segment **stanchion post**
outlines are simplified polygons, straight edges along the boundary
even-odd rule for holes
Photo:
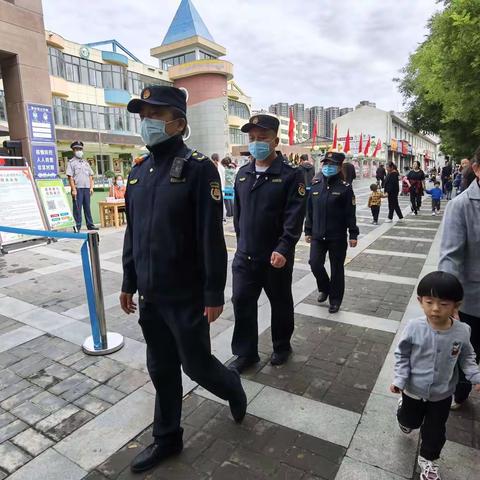
[[[100,336],[101,344],[100,348],[95,348],[93,336],[88,337],[83,345],[84,352],[91,355],[103,355],[115,352],[123,347],[124,343],[123,336],[117,333],[107,332],[103,293],[101,274],[99,248],[99,236],[97,232],[88,233],[88,242],[90,257],[93,285],[95,300],[95,308]]]

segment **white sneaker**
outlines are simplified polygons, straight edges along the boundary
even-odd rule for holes
[[[386,219],[384,223],[392,223],[392,219]]]
[[[455,411],[461,408],[462,404],[463,403],[457,403],[453,398],[451,403],[450,410],[451,410]]]
[[[420,480],[441,480],[441,477],[439,473],[439,468],[437,464],[433,461],[428,460],[420,456],[418,458],[418,464],[421,470],[420,475]]]
[[[432,216],[435,216],[437,214],[434,212],[432,212]]]

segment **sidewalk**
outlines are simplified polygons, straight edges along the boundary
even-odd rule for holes
[[[315,282],[308,265],[308,246],[301,241],[297,249],[293,289],[296,308],[296,327],[293,340],[294,354],[288,364],[273,368],[267,363],[271,350],[268,303],[262,294],[259,310],[261,363],[242,377],[249,399],[248,415],[241,427],[232,422],[227,407],[184,376],[184,453],[143,476],[129,473],[129,462],[151,439],[154,392],[145,369],[145,347],[136,319],[123,314],[117,304],[121,275],[122,232],[110,230],[101,231],[102,273],[108,328],[126,335],[125,349],[107,357],[86,357],[81,351],[81,344],[90,333],[77,243],[62,242],[0,257],[0,478],[19,479],[181,479],[327,479],[348,480],[414,478],[417,437],[405,437],[396,427],[395,412],[396,399],[387,390],[391,378],[394,337],[406,319],[418,315],[414,291],[418,277],[435,268],[439,237],[437,230],[441,219],[425,212],[400,224],[369,225],[369,210],[365,207],[369,181],[356,184],[359,226],[362,233],[358,248],[348,250],[347,291],[343,309],[334,316],[316,302]],[[477,394],[463,411],[452,413],[448,427],[448,442],[444,452],[450,466],[443,466],[445,479],[474,479],[474,466],[480,447],[480,398]],[[223,363],[231,360],[230,342],[233,325],[232,307],[229,301],[221,318],[212,325],[212,348]],[[230,262],[236,245],[230,223],[225,229]],[[226,298],[231,297],[231,275],[229,271]],[[400,197],[402,208],[407,208],[408,199]]]

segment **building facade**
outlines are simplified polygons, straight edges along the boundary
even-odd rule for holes
[[[340,111],[339,107],[328,107],[325,111],[325,136],[328,138],[333,138],[334,131],[332,125],[334,120],[340,116]]]

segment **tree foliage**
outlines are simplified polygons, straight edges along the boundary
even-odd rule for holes
[[[450,0],[443,2],[445,6],[443,11],[434,15],[429,22],[429,33],[426,39],[409,58],[409,62],[402,71],[402,77],[399,81],[399,88],[404,98],[409,120],[416,129],[439,134],[442,140],[442,151],[455,157],[468,156],[480,145],[480,0]]]

